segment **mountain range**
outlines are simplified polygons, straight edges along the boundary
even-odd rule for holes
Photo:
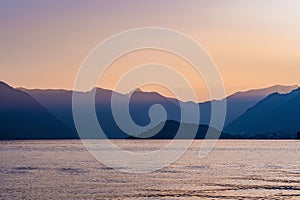
[[[225,123],[225,127],[227,126],[239,117],[250,108],[254,106],[260,101],[267,97],[269,95],[274,93],[285,94],[290,92],[293,90],[298,88],[298,86],[297,85],[289,86],[275,85],[270,87],[259,89],[254,89],[242,92],[238,92],[233,94],[222,100],[216,101],[214,102],[217,103],[226,100],[227,108]],[[209,124],[211,114],[210,109],[211,111],[211,101],[207,101],[209,102],[200,103],[200,108],[202,112],[203,117],[201,120],[200,124]]]
[[[242,135],[250,137],[254,137],[261,138],[259,137],[282,138],[290,138],[294,137],[296,132],[300,131],[300,89],[298,88],[287,94],[274,93],[270,95],[249,109],[242,115],[235,120],[224,129],[231,133],[238,135]]]
[[[50,89],[46,90],[18,88],[13,88],[5,83],[0,82],[0,139],[24,139],[29,138],[33,139],[46,138],[78,138],[72,114],[72,95],[73,91],[67,90],[54,90]],[[227,100],[227,113],[225,123],[227,135],[223,132],[224,138],[242,138],[245,136],[253,138],[253,134],[266,135],[279,131],[283,133],[285,131],[290,133],[299,130],[296,122],[292,124],[287,123],[283,126],[282,130],[272,125],[272,120],[281,120],[292,114],[294,110],[299,109],[296,99],[288,101],[287,99],[299,90],[295,90],[299,86],[282,86],[278,85],[272,87],[236,93],[222,100],[214,100],[214,104]],[[200,118],[199,123],[195,124],[190,123],[195,121],[192,116],[187,114],[188,118],[182,122],[185,126],[199,126],[199,130],[204,130],[213,127],[208,127],[210,120],[210,112],[212,101],[208,101],[203,103],[187,102],[182,102],[176,99],[165,97],[155,92],[144,92],[140,90],[136,90],[128,94],[123,94],[99,88],[95,88],[91,91],[87,92],[75,92],[79,95],[83,97],[95,92],[95,106],[98,119],[100,124],[108,138],[117,138],[121,139],[131,137],[122,130],[116,125],[110,105],[112,95],[116,96],[117,101],[120,108],[124,106],[126,101],[130,101],[129,105],[130,115],[135,123],[141,126],[149,124],[151,120],[149,116],[149,109],[152,105],[159,104],[165,108],[167,118],[165,123],[166,127],[155,138],[171,138],[166,136],[172,126],[176,127],[181,119],[181,112],[189,113],[189,110],[195,106],[200,107]],[[269,125],[264,127],[260,125],[255,124],[255,113],[259,113],[267,108],[274,102],[282,102],[272,114],[264,118]],[[298,106],[297,108],[288,107],[284,107],[284,101],[290,102],[288,105]],[[86,138],[100,138],[96,135],[86,135]],[[257,126],[257,129],[250,129],[248,126]],[[149,132],[155,130],[155,126],[149,128]],[[204,136],[199,131],[197,137]],[[154,125],[161,126],[160,121]],[[282,117],[274,117],[281,114]],[[295,121],[298,117],[294,115]],[[182,106],[182,111],[180,108],[180,103]],[[277,99],[273,96],[279,96]]]
[[[214,128],[210,127],[207,125],[198,125],[192,124],[182,123],[172,120],[168,120],[166,121],[161,123],[145,132],[142,133],[136,136],[130,136],[129,139],[175,139],[173,138],[180,139],[203,139],[205,138],[208,131],[209,131],[210,135],[210,139],[234,139],[238,138],[234,135],[223,132],[221,132]]]
[[[41,105],[32,97],[28,93],[18,90],[17,90],[2,82],[0,82],[0,139],[36,139],[59,138],[73,138],[71,131],[65,124],[60,121]]]

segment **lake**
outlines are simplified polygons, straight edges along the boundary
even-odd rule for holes
[[[150,198],[159,199],[163,198],[170,199],[214,199],[218,198],[227,199],[238,199],[245,198],[252,199],[261,198],[284,199],[293,199],[300,198],[300,141],[223,140],[219,140],[213,151],[206,157],[201,159],[197,156],[202,140],[194,141],[191,147],[183,156],[170,166],[154,172],[141,174],[124,173],[104,165],[99,162],[85,149],[80,140],[38,140],[34,141],[0,141],[0,199],[87,199],[143,199]],[[123,148],[134,149],[139,151],[155,149],[167,144],[168,140],[116,140],[115,143]]]

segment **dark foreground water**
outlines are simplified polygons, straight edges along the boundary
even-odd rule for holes
[[[215,149],[205,159],[199,159],[197,155],[202,141],[196,141],[188,152],[175,163],[166,168],[155,172],[144,174],[133,174],[120,172],[103,165],[93,158],[85,149],[80,141],[65,140],[57,141],[0,141],[0,199],[107,199],[145,199],[150,198],[159,199],[163,198],[170,199],[185,199],[189,198],[210,199],[240,199],[244,198],[251,199],[263,198],[276,199],[300,199],[300,141],[219,141]],[[158,148],[169,141],[149,141],[145,140],[135,141],[118,140],[114,142],[123,147],[141,150]]]

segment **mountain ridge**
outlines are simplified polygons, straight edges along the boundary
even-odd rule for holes
[[[54,137],[60,138],[60,132],[64,132],[65,136],[69,137],[70,131],[65,125],[50,113],[33,98],[28,94],[22,91],[17,90],[5,83],[0,82],[0,133],[0,139],[45,139],[52,135]]]
[[[217,103],[221,103],[226,100],[215,100],[202,103],[188,102],[183,102],[173,98],[168,98],[157,92],[145,92],[139,89],[134,90],[128,94],[123,94],[115,92],[111,90],[94,87],[91,91],[83,92],[75,92],[81,95],[90,95],[95,91],[95,104],[97,116],[100,124],[108,135],[109,138],[127,138],[128,136],[125,132],[118,127],[114,119],[110,106],[112,95],[114,94],[117,99],[117,106],[124,106],[123,102],[129,101],[129,108],[130,114],[134,122],[141,126],[147,126],[151,121],[149,114],[149,110],[152,105],[159,104],[165,108],[167,115],[166,120],[181,121],[181,112],[187,113],[187,119],[181,123],[188,124],[195,121],[189,111],[194,108],[198,107],[200,110],[200,114],[201,118],[197,124],[201,126],[209,125],[211,113],[210,112],[212,102]],[[72,90],[56,89],[36,89],[14,88],[5,83],[0,81],[0,91],[2,95],[2,100],[5,99],[4,91],[21,91],[28,95],[32,98],[51,115],[65,126],[66,126],[71,133],[71,137],[78,138],[72,112]],[[258,104],[263,100],[265,95],[276,90],[277,92],[267,95],[266,98],[270,96],[287,92],[297,86],[286,86],[276,85],[263,89],[251,90],[242,92],[238,92],[226,98],[228,107],[225,125],[227,127],[231,123],[230,120],[235,120],[242,116],[247,111]],[[14,100],[19,101],[23,98],[15,98]],[[95,136],[87,135],[87,138],[92,138]],[[179,105],[183,105],[182,110],[181,110]],[[260,94],[258,95],[251,96],[251,94]]]
[[[280,133],[293,136],[296,132],[300,130],[300,120],[298,114],[300,111],[300,87],[287,94],[274,93],[270,95],[261,101],[251,108],[250,108],[242,115],[226,127],[225,130],[230,132],[234,134],[255,135],[270,133],[278,134],[280,138]]]

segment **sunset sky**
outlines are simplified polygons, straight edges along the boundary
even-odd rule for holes
[[[77,72],[81,64],[91,50],[98,44],[110,36],[132,28],[155,26],[177,30],[193,38],[205,48],[220,70],[225,86],[227,95],[239,90],[265,87],[277,84],[289,85],[300,84],[300,0],[228,0],[162,1],[107,1],[47,0],[43,1],[1,0],[0,6],[0,79],[16,87],[39,88],[59,88],[72,89]],[[151,62],[165,63],[186,69],[185,64],[173,56],[152,51],[135,52],[115,62],[100,86],[111,89],[113,80],[117,80],[119,74],[130,66]],[[204,83],[196,81],[192,71],[184,70],[191,77],[193,86],[198,89],[200,93],[199,101],[208,99]]]

